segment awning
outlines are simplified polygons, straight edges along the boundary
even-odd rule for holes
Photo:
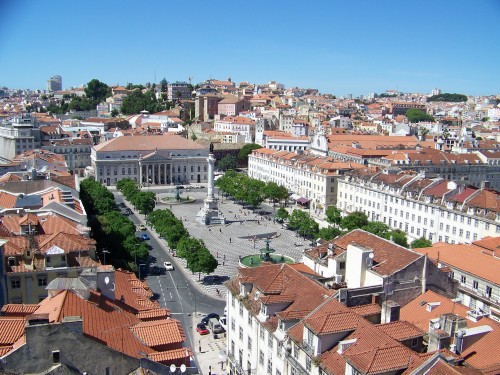
[[[302,198],[297,199],[296,202],[300,204],[305,204],[310,202],[310,200],[306,198],[300,197]]]

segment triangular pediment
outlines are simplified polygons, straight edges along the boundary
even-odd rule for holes
[[[141,162],[144,161],[152,162],[155,161],[171,161],[170,157],[168,157],[159,153],[155,151],[155,152],[152,153],[144,156],[141,158]]]

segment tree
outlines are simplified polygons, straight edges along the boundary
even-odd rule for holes
[[[275,216],[278,222],[283,222],[289,217],[289,213],[288,212],[285,208],[281,207],[276,211],[276,212]]]
[[[417,239],[412,242],[411,243],[411,247],[412,249],[419,248],[431,247],[432,246],[432,242],[428,240],[424,237],[420,237],[422,238]]]
[[[135,89],[132,93],[125,98],[122,103],[121,110],[122,113],[127,115],[132,114],[136,114],[144,110],[146,110],[151,113],[154,113],[162,110],[162,106],[158,102],[155,95],[154,91],[149,90],[144,94],[141,89]]]
[[[428,98],[427,101],[430,102],[436,101],[447,102],[465,102],[469,99],[466,95],[453,93],[455,94],[445,93],[441,93],[443,94],[434,95]]]
[[[232,155],[227,155],[220,159],[217,164],[217,168],[223,171],[227,171],[227,170],[236,168],[236,158]]]
[[[193,273],[198,272],[199,274],[203,272],[204,273],[209,274],[213,272],[217,268],[218,264],[217,260],[206,248],[202,248],[195,252],[192,257],[189,263],[189,268]]]
[[[301,210],[294,209],[288,219],[288,228],[292,230],[298,230],[300,227],[302,222],[306,221],[309,217],[309,215],[305,212]]]
[[[341,227],[346,229],[349,231],[366,226],[368,224],[368,220],[367,216],[363,212],[357,211],[355,211],[348,215],[343,218],[342,219],[340,225]]]
[[[242,148],[238,154],[237,159],[239,162],[243,162],[246,163],[248,159],[248,156],[253,150],[262,148],[262,146],[257,144],[252,144],[254,143],[250,144],[245,144]]]
[[[341,211],[335,206],[328,206],[325,213],[326,215],[326,221],[331,224],[334,224],[339,225],[342,219]]]
[[[164,77],[160,82],[161,87],[161,91],[164,92],[168,90],[168,83],[166,79]]]
[[[288,198],[288,190],[282,185],[278,185],[277,183],[270,181],[270,182],[266,183],[263,189],[263,193],[265,198],[271,199],[273,201],[273,205],[276,201],[280,201]]]
[[[415,123],[423,121],[428,122],[435,122],[435,120],[432,116],[421,110],[417,109],[410,109],[406,111],[405,115],[411,123]]]
[[[318,236],[320,238],[327,241],[333,239],[338,236],[342,233],[340,229],[337,228],[332,226],[327,226],[329,227],[319,229]]]
[[[390,231],[388,225],[385,224],[381,222],[375,221],[373,221],[371,222],[361,228],[366,231],[376,235],[380,237],[385,238],[387,239]]]
[[[86,97],[91,100],[97,105],[99,103],[107,97],[111,95],[111,90],[108,85],[96,79],[92,79],[89,83],[88,81],[86,88],[84,90]]]
[[[391,232],[390,231],[390,236],[394,242],[395,243],[401,246],[408,248],[409,245],[408,245],[406,233],[398,229]]]
[[[116,117],[119,113],[117,109],[115,108],[110,112],[112,113],[110,113],[112,117]]]

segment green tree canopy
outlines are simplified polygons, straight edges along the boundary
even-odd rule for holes
[[[430,102],[436,101],[445,102],[465,102],[469,99],[466,95],[453,93],[454,94],[448,93],[441,93],[443,94],[434,95],[428,98],[427,101]]]
[[[411,123],[423,122],[435,122],[435,120],[432,116],[421,110],[417,109],[408,109],[405,114],[408,119]]]
[[[92,79],[92,80],[88,82],[84,90],[87,99],[91,100],[96,105],[102,101],[107,97],[111,95],[111,90],[108,85],[96,79]]]
[[[329,227],[319,229],[318,236],[320,238],[324,240],[328,241],[342,234],[341,230],[337,228],[332,226],[327,226]]]
[[[397,230],[393,230],[390,234],[390,236],[394,242],[395,243],[401,246],[408,248],[409,245],[408,245],[406,233],[400,230],[396,229]]]
[[[122,103],[121,110],[122,113],[127,115],[140,113],[141,111],[146,110],[151,113],[158,112],[162,110],[162,106],[157,100],[154,91],[149,90],[144,93],[139,89],[135,89],[132,93],[125,98]]]
[[[225,171],[236,168],[236,158],[232,155],[227,155],[220,159],[217,163],[217,168],[223,171]]]
[[[275,216],[278,221],[279,222],[283,222],[289,217],[289,213],[288,212],[285,208],[281,207],[276,211],[276,212]]]
[[[328,206],[325,213],[326,215],[326,221],[331,224],[334,224],[339,225],[342,219],[341,211],[335,206]]]
[[[371,221],[373,222],[369,222],[364,226],[361,228],[364,230],[371,233],[383,238],[388,238],[390,231],[389,226],[381,222],[375,221]]]
[[[253,150],[262,148],[262,146],[257,144],[251,143],[253,144],[245,144],[242,148],[238,154],[237,160],[241,162],[247,162],[248,158],[248,156]]]
[[[430,247],[432,246],[432,242],[424,237],[420,237],[422,238],[417,239],[412,242],[411,243],[411,248],[423,248]]]
[[[283,185],[279,185],[276,183],[271,181],[267,183],[264,185],[263,190],[264,197],[270,199],[274,202],[279,201],[277,202],[284,200],[288,198],[288,191]]]
[[[363,212],[357,211],[351,213],[343,218],[342,219],[340,225],[341,227],[346,229],[349,231],[366,226],[368,224],[368,220],[367,216]]]

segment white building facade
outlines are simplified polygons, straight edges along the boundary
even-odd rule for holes
[[[108,185],[114,185],[123,178],[129,178],[143,185],[164,185],[197,182],[207,182],[207,167],[208,149],[192,141],[177,135],[158,135],[156,136],[125,136],[112,139],[93,147],[91,155],[91,167],[90,174],[94,174],[96,181]]]
[[[429,180],[418,174],[400,173],[393,174],[386,172],[379,172],[352,174],[338,180],[338,186],[337,207],[346,214],[356,211],[364,212],[369,220],[383,222],[393,229],[399,229],[405,232],[410,240],[423,237],[433,242],[460,243],[468,243],[489,236],[500,236],[500,216],[497,207],[483,207],[481,202],[485,200],[485,195],[495,197],[499,194],[485,189],[461,188],[454,182],[441,179]]]

